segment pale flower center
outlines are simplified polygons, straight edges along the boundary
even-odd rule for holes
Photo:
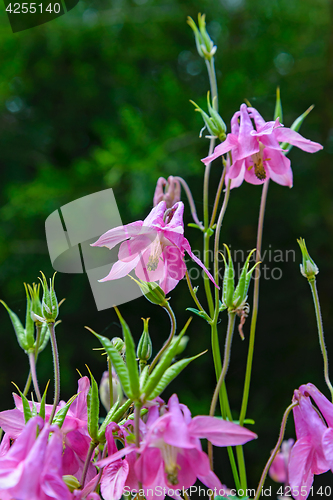
[[[158,268],[159,260],[163,250],[160,238],[157,236],[155,240],[153,242],[151,246],[151,252],[148,261],[147,266],[147,270],[150,271],[154,271]]]
[[[170,445],[165,443],[160,447],[165,466],[165,474],[166,472],[168,482],[173,485],[177,485],[179,483],[178,478],[178,472],[180,467],[177,463],[177,457],[179,448]]]

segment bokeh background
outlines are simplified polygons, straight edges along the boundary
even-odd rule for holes
[[[80,197],[112,187],[124,224],[145,217],[151,208],[156,179],[160,176],[181,175],[189,182],[201,219],[203,166],[199,159],[207,155],[208,141],[198,136],[203,123],[188,100],[193,99],[204,107],[209,83],[204,62],[196,52],[193,35],[186,23],[186,16],[206,12],[208,30],[218,47],[216,62],[221,114],[227,123],[246,97],[269,120],[273,116],[276,86],[280,86],[286,127],[311,104],[316,105],[300,130],[305,136],[323,144],[325,150],[312,156],[294,148],[290,153],[294,174],[294,186],[291,190],[272,183],[269,189],[263,244],[264,250],[294,250],[296,257],[284,262],[265,264],[282,269],[281,279],[266,279],[261,282],[260,306],[248,418],[254,418],[259,440],[244,448],[249,462],[249,486],[255,487],[262,469],[276,441],[283,412],[291,400],[294,388],[311,381],[326,394],[312,300],[307,282],[299,273],[300,254],[295,238],[305,236],[310,252],[320,269],[318,280],[328,352],[333,357],[332,299],[333,291],[333,229],[332,168],[333,140],[333,34],[332,27],[333,1],[327,0],[167,0],[82,0],[70,13],[44,25],[13,35],[3,6],[0,16],[1,59],[0,64],[0,207],[0,297],[24,320],[25,309],[23,282],[35,282],[41,269],[49,277],[53,272],[47,250],[44,225],[47,216],[61,206]],[[62,323],[57,330],[61,362],[62,398],[67,399],[76,391],[77,368],[84,374],[86,362],[98,380],[105,368],[105,360],[91,348],[99,346],[84,325],[111,337],[121,334],[114,310],[97,311],[86,275],[56,274],[57,297],[67,297],[60,314]],[[182,401],[190,406],[193,414],[208,413],[214,382],[208,326],[199,318],[194,318],[189,331],[190,341],[185,352],[188,356],[209,348],[209,352],[194,363],[165,391],[165,399],[176,390]],[[254,247],[261,188],[245,184],[232,192],[222,231],[222,241],[245,251]],[[26,355],[18,346],[6,310],[0,309],[1,334],[0,365],[1,410],[12,407],[11,380],[23,388],[28,370]],[[162,345],[169,331],[168,316],[142,298],[120,308],[137,341],[142,331],[141,317],[150,317],[150,330],[156,351]],[[249,320],[244,327],[244,342],[236,334],[227,382],[234,417],[239,413],[249,335]],[[171,293],[180,328],[190,315],[184,308],[193,306],[184,281]],[[50,345],[37,361],[41,387],[53,376]],[[222,480],[231,486],[232,481],[224,450],[216,450],[216,469]],[[201,236],[194,228],[185,229],[193,248],[201,249]],[[220,176],[220,162],[212,167],[211,200]],[[331,484],[332,473],[318,478],[317,484]],[[220,340],[223,347],[226,317],[221,316]],[[294,437],[293,423],[289,419],[287,437]],[[191,222],[186,200],[186,223]]]

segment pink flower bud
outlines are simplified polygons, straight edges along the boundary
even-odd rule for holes
[[[288,482],[288,466],[290,454],[291,449],[294,443],[294,439],[290,439],[287,441],[283,441],[280,450],[275,457],[269,471],[269,475],[275,482],[287,484]]]
[[[172,176],[169,176],[167,181],[162,176],[158,179],[155,191],[153,200],[154,206],[158,205],[162,201],[166,201],[167,208],[171,208],[174,204],[180,201],[181,195],[181,189],[179,181]]]

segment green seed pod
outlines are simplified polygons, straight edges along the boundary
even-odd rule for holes
[[[150,318],[144,319],[142,317],[142,319],[144,323],[144,329],[139,341],[136,354],[140,362],[147,363],[147,362],[150,358],[152,353],[152,344],[150,336],[148,330],[148,323]]]

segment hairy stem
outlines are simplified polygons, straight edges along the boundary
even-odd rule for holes
[[[89,465],[90,465],[91,459],[93,455],[94,451],[98,444],[94,441],[91,441],[89,447],[86,457],[82,473],[81,482],[81,487],[83,490],[85,483],[87,474]]]
[[[190,207],[192,217],[194,221],[199,227],[200,229],[204,229],[203,225],[202,224],[199,220],[197,214],[195,205],[191,191],[188,185],[185,180],[181,177],[175,177],[175,180],[178,180],[182,186],[185,191]]]
[[[224,166],[221,177],[219,183],[214,203],[214,205],[209,226],[211,228],[212,228],[215,222],[218,206],[221,194],[225,179],[226,171],[226,167]]]
[[[315,279],[312,280],[309,280],[309,283],[311,290],[313,298],[316,315],[317,325],[318,328],[319,342],[323,358],[324,366],[324,373],[325,381],[329,390],[331,394],[331,399],[333,403],[333,388],[329,376],[329,372],[328,357],[326,348],[325,344],[323,326],[322,322],[321,311],[318,293]]]
[[[50,417],[49,422],[52,423],[60,397],[60,375],[59,360],[58,351],[55,333],[54,323],[50,323],[48,326],[50,331],[50,336],[52,348],[53,361],[54,369],[54,383],[55,387],[53,407],[51,413]]]
[[[35,356],[34,352],[30,352],[32,353],[29,353],[29,359],[30,371],[34,388],[35,393],[37,397],[39,404],[41,401],[41,396],[39,388],[36,370],[35,357]]]
[[[108,370],[109,388],[109,399],[110,409],[112,408],[113,404],[113,383],[112,370],[112,366],[110,358],[108,356],[107,360],[108,366]]]
[[[167,312],[169,316],[171,324],[171,327],[169,336],[166,342],[157,354],[151,364],[149,369],[149,373],[151,373],[153,369],[157,362],[169,346],[175,334],[176,330],[176,319],[173,311],[169,303],[166,303],[168,304],[164,307],[163,307]]]

